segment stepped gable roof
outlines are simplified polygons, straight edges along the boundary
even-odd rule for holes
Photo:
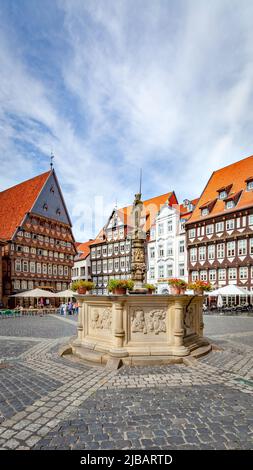
[[[247,182],[253,180],[253,156],[250,156],[213,172],[203,191],[195,208],[188,222],[189,223],[205,220],[218,215],[222,215],[253,206],[253,190],[247,190]],[[230,199],[234,199],[236,206],[230,209],[226,209],[226,202]],[[201,209],[210,205],[210,201],[213,203],[210,208],[209,214],[202,216]],[[224,190],[227,190],[227,198],[219,199],[219,192]]]
[[[13,236],[16,230],[22,223],[26,215],[32,208],[51,172],[51,170],[14,186],[1,192],[0,193],[0,237],[4,240],[10,240]]]

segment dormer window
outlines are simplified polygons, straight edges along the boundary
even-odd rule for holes
[[[199,207],[202,216],[206,216],[210,214],[212,211],[217,201],[217,197],[215,200],[209,201],[204,204],[203,204]]]
[[[233,184],[229,184],[231,185],[224,186],[217,190],[217,191],[219,195],[219,199],[222,200],[223,200],[228,197],[232,188]]]
[[[221,191],[219,194],[219,199],[225,199],[227,197],[227,193],[224,189],[224,191]]]
[[[201,215],[204,216],[208,215],[209,213],[209,209],[207,208],[203,208],[201,212]]]
[[[55,186],[51,186],[50,191],[50,193],[54,193],[55,192],[54,187]]]
[[[231,209],[236,206],[235,205],[235,204],[234,200],[230,200],[226,202],[226,209]]]
[[[253,180],[249,181],[247,183],[247,189],[248,191],[252,191],[253,189]]]
[[[225,209],[229,209],[227,210],[234,208],[237,204],[240,198],[242,191],[242,190],[238,192],[233,194],[233,193],[228,197],[224,200],[225,204]]]
[[[183,207],[187,209],[188,212],[191,212],[192,211],[194,206],[193,205],[190,200],[186,199],[183,202]]]

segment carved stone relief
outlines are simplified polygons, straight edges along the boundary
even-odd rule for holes
[[[105,308],[105,309],[101,311],[102,310],[96,309],[92,310],[90,320],[90,325],[92,329],[100,329],[109,330],[111,329],[112,321],[112,312],[111,308]]]
[[[185,313],[184,318],[184,326],[186,335],[191,334],[195,332],[195,325],[194,318],[195,310],[193,306],[189,306]]]
[[[158,335],[159,333],[166,332],[166,322],[165,324],[166,316],[166,312],[162,310],[152,310],[145,312],[142,308],[138,308],[133,311],[131,318],[131,329],[132,333],[140,332],[144,334],[151,333]]]

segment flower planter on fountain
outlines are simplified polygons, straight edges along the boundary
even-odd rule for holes
[[[155,291],[156,287],[152,284],[146,284],[145,283],[144,288],[147,289],[147,295],[153,295],[151,294],[155,293]]]
[[[86,294],[87,290],[87,288],[80,286],[77,290],[78,294]]]
[[[127,291],[128,290],[132,290],[132,289],[134,285],[133,281],[129,280],[117,279],[111,279],[108,284],[108,291],[114,295],[126,295]]]
[[[89,291],[93,290],[95,288],[95,284],[93,282],[81,280],[77,280],[72,283],[71,288],[73,291],[77,291],[79,295],[80,294],[86,294],[88,290]]]
[[[190,289],[194,291],[194,295],[203,295],[205,291],[210,291],[212,290],[212,286],[209,282],[201,281],[203,280],[198,280],[194,282],[189,284],[188,287]]]
[[[171,293],[173,295],[181,295],[185,294],[187,284],[184,280],[175,278],[171,278],[173,279],[169,279],[168,283],[170,287]]]

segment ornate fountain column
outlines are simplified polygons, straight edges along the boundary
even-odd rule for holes
[[[141,193],[136,193],[132,212],[134,227],[131,237],[132,241],[131,246],[131,277],[135,284],[134,288],[132,293],[137,294],[144,294],[148,291],[143,287],[143,282],[145,277],[146,271],[145,255],[144,244],[146,236],[142,229],[140,227],[140,220],[143,207],[143,204],[141,200]]]
[[[77,337],[75,340],[75,345],[81,345],[84,335],[84,323],[85,321],[84,317],[85,313],[85,305],[83,301],[79,301],[79,311],[78,315],[77,332]]]
[[[174,344],[173,353],[178,356],[184,356],[189,354],[189,348],[185,347],[184,344],[184,303],[182,299],[177,299],[176,301],[175,299],[174,310]]]
[[[110,350],[110,355],[114,357],[118,357],[119,358],[128,356],[128,352],[123,348],[125,333],[123,325],[123,320],[124,302],[120,301],[114,301],[112,308],[112,333],[114,338],[113,343],[114,341],[114,346]]]

